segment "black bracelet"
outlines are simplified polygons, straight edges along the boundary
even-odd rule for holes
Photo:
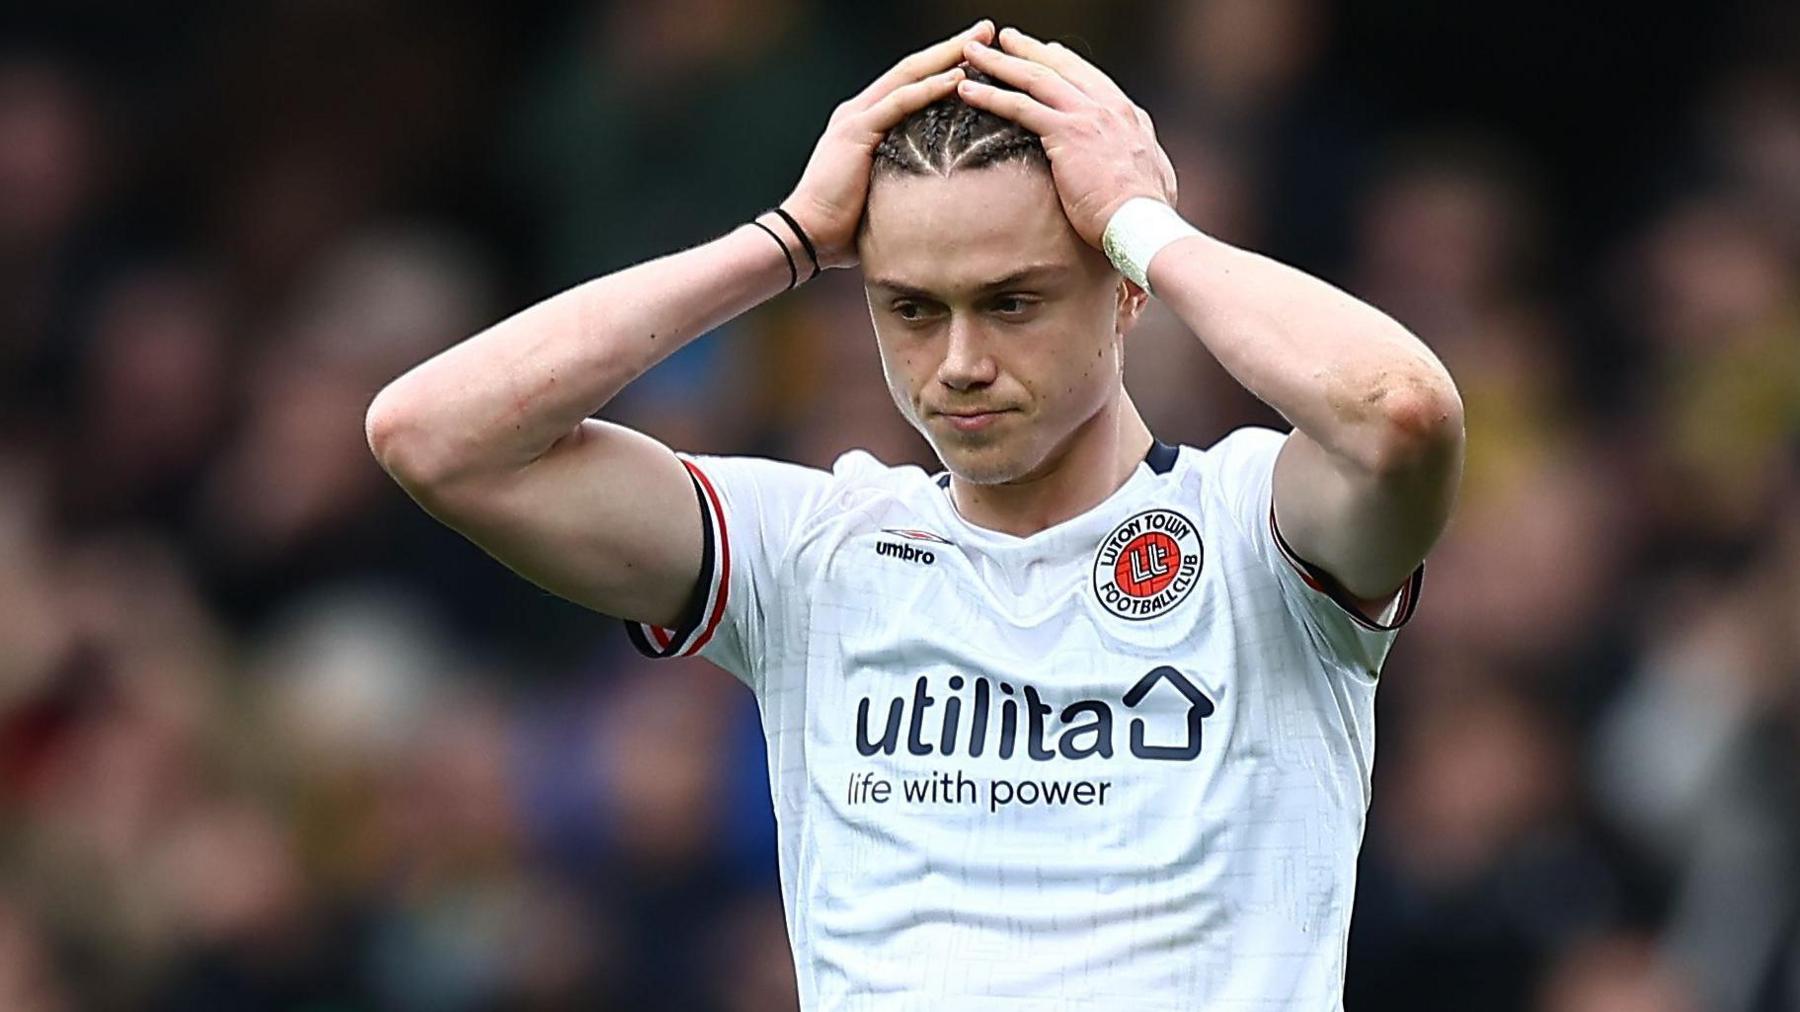
[[[822,272],[813,243],[794,218],[779,205],[771,209],[783,219],[795,234],[803,246],[813,265],[813,273],[808,277],[808,281]]]
[[[772,238],[782,251],[790,272],[790,282],[787,289],[791,290],[798,282],[797,264],[787,246],[773,230],[756,219],[752,219],[750,223],[762,230]]]

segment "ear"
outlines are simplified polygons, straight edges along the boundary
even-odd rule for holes
[[[1116,295],[1116,333],[1121,338],[1128,334],[1136,325],[1149,300],[1149,293],[1144,289],[1122,275],[1118,280]]]

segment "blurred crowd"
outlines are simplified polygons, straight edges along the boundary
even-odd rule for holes
[[[1800,1005],[1800,17],[1785,3],[1430,5],[1312,0],[839,4],[822,0],[105,2],[77,0],[0,15],[0,1009],[603,1010],[758,1012],[795,1007],[757,713],[748,692],[706,663],[639,661],[616,625],[531,588],[423,514],[378,471],[363,441],[363,410],[380,385],[429,354],[568,284],[723,233],[788,192],[831,108],[905,52],[987,13],[1088,52],[1150,111],[1180,173],[1183,211],[1205,230],[1315,271],[1394,314],[1435,348],[1461,385],[1471,440],[1462,502],[1383,676],[1376,786],[1352,931],[1347,1006],[1353,1011],[1790,1012]],[[893,461],[930,459],[885,396],[858,277],[837,271],[728,325],[677,355],[604,412],[687,450],[770,454],[822,465],[854,445]],[[1160,438],[1203,446],[1238,424],[1278,424],[1159,309],[1128,345],[1128,384]]]

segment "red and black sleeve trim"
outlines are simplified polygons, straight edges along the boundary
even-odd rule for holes
[[[1366,615],[1354,596],[1323,569],[1299,557],[1280,533],[1272,506],[1269,512],[1269,526],[1275,543],[1284,557],[1295,569],[1310,588],[1325,595],[1362,627],[1372,631],[1383,632],[1397,630],[1412,617],[1421,588],[1424,566],[1422,561],[1400,590],[1400,601],[1391,623],[1383,624]]]
[[[715,488],[701,469],[690,461],[683,459],[694,487],[702,519],[703,549],[701,565],[692,596],[679,622],[673,629],[632,621],[626,621],[627,635],[633,646],[646,656],[654,658],[682,657],[695,655],[711,640],[723,618],[729,590],[731,555],[722,506]]]

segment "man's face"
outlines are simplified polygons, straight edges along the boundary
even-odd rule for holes
[[[1087,245],[1068,224],[1047,171],[1015,161],[938,176],[886,176],[872,185],[858,251],[887,385],[902,413],[929,441],[946,468],[964,480],[987,485],[1032,478],[1057,462],[1080,430],[1121,393],[1122,337],[1134,322],[1143,297],[1127,287],[1100,252]]]

